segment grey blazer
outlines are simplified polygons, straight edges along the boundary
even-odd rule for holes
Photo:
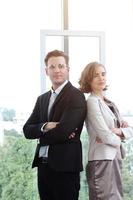
[[[99,97],[92,93],[88,98],[87,103],[87,116],[85,121],[87,130],[89,135],[89,161],[96,160],[105,160],[105,159],[109,160],[113,160],[120,149],[121,143],[121,139],[115,134],[111,131],[111,128],[117,127],[116,118],[112,111],[110,109],[104,101]],[[133,137],[133,130],[132,126],[127,128],[122,128],[123,133],[126,139],[127,138]],[[102,143],[98,143],[95,138],[98,137],[102,140]]]

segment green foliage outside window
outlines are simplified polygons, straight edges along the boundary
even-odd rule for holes
[[[31,169],[31,165],[34,154],[36,143],[36,141],[28,140],[25,139],[24,136],[14,133],[13,134],[13,129],[10,133],[6,133],[4,145],[0,149],[0,199],[3,200],[39,200],[38,195],[36,179],[36,169]],[[123,162],[123,174],[124,196],[124,200],[132,200],[133,192],[133,186],[132,188],[133,182],[133,148],[132,141],[130,141],[124,146],[126,147],[127,155]],[[88,188],[86,180],[85,171],[85,167],[88,160],[88,136],[85,130],[82,134],[83,157],[84,170],[81,174],[81,187],[80,191],[79,200],[88,200]]]
[[[5,142],[4,146],[0,148],[0,161],[1,159],[0,166],[0,175],[1,173],[0,180],[0,199],[3,200],[37,200],[36,183],[35,184],[36,176],[35,171],[31,169],[31,163],[33,156],[33,148],[34,144],[30,141],[27,140],[23,137],[19,135],[17,136],[6,136],[5,138]]]

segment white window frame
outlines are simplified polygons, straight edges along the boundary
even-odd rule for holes
[[[73,31],[65,30],[61,31],[55,30],[40,30],[40,54],[41,64],[40,68],[41,86],[41,93],[45,93],[43,92],[46,91],[46,78],[44,74],[44,58],[46,54],[46,46],[45,48],[46,41],[46,37],[49,36],[62,36],[71,37],[69,36],[78,37],[97,37],[99,40],[99,58],[101,63],[105,64],[105,33],[101,31]],[[62,50],[64,50],[64,39],[62,42]]]

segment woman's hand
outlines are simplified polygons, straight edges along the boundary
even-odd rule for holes
[[[121,128],[127,128],[129,126],[128,122],[127,122],[123,120],[121,123]]]
[[[120,128],[112,128],[111,131],[120,137],[122,137],[123,133],[122,135],[122,132]]]
[[[102,140],[98,137],[96,137],[96,142],[98,143],[102,143]]]
[[[113,133],[114,133],[118,136],[120,137],[121,141],[123,141],[124,143],[125,137],[121,129],[119,128],[114,128],[112,129],[111,129]]]

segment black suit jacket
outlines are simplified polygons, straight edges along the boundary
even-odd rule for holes
[[[33,111],[31,115],[25,124],[23,128],[24,134],[27,139],[39,139],[39,144],[38,144],[33,162],[32,167],[38,166],[38,157],[40,146],[49,145],[48,158],[48,162],[51,167],[55,170],[60,171],[81,171],[83,167],[82,166],[82,149],[81,145],[80,136],[82,129],[85,117],[86,117],[86,103],[84,95],[76,88],[69,82],[68,82],[57,97],[52,108],[50,115],[50,121],[59,122],[59,123],[55,128],[44,133],[41,132],[41,128],[44,123],[48,121],[47,116],[47,112],[48,108],[49,100],[51,93],[50,91],[38,97],[36,104]],[[69,135],[73,132],[77,133],[73,139],[69,139]]]

